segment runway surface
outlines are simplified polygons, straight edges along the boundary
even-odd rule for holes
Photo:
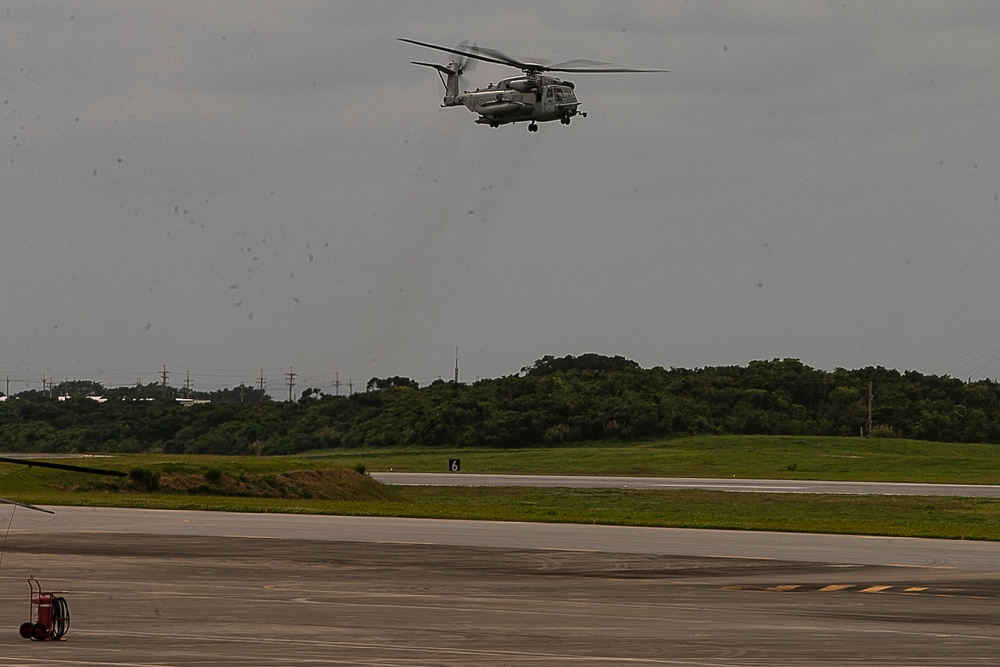
[[[992,665],[1000,648],[1000,545],[994,543],[593,526],[70,508],[58,508],[54,517],[16,510],[0,573],[0,665],[230,666],[329,665],[413,666],[418,665],[693,665]],[[37,576],[48,589],[64,590],[74,619],[64,642],[27,642],[16,635],[28,612],[28,573]]]
[[[408,473],[380,472],[371,475],[385,484],[406,485],[474,486],[601,488],[621,488],[653,490],[696,489],[738,492],[901,495],[935,496],[1000,497],[1000,485],[943,484],[867,482],[849,482],[806,480],[778,480],[756,479],[577,476],[480,474],[456,473]]]

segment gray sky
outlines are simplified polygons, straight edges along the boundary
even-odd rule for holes
[[[432,0],[344,2],[87,2],[6,2],[0,11],[0,372],[11,377],[11,392],[40,387],[41,377],[97,379],[109,385],[156,381],[164,364],[178,386],[188,373],[199,390],[252,382],[263,371],[277,397],[289,367],[299,374],[296,390],[377,376],[406,375],[423,383],[452,376],[457,345],[463,380],[512,374],[544,355],[619,354],[647,366],[703,367],[793,356],[816,368],[880,366],[965,377],[1000,376],[1000,275],[994,258],[1000,237],[1000,2],[845,1],[451,2]],[[448,56],[395,40],[399,36],[451,46],[467,39],[517,55],[578,57],[672,70],[669,74],[581,74],[571,76],[588,117],[563,125],[484,127],[465,108],[440,109],[442,89],[435,73],[409,60],[443,62]],[[467,77],[468,88],[516,73],[485,62]]]

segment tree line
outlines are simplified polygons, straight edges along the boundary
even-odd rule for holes
[[[1000,442],[1000,384],[993,381],[964,382],[955,378],[878,368],[817,370],[796,359],[754,361],[745,366],[646,369],[623,357],[590,354],[558,358],[546,356],[516,374],[467,384],[439,380],[422,388],[406,377],[372,378],[365,392],[336,397],[307,387],[296,402],[278,402],[248,386],[209,393],[210,404],[180,405],[175,399],[180,393],[157,385],[107,392],[104,403],[88,398],[99,386],[80,384],[63,401],[38,391],[19,393],[0,404],[0,450],[30,452],[149,452],[225,454],[288,454],[317,449],[404,446],[525,447],[589,441],[620,441],[699,434],[805,435],[899,437],[952,442]],[[869,385],[873,388],[872,419],[868,425]]]

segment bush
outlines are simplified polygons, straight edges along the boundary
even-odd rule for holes
[[[133,482],[149,491],[155,491],[159,488],[160,476],[159,472],[150,470],[143,468],[135,468],[129,471],[129,479]]]

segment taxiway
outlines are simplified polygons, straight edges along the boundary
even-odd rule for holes
[[[72,508],[48,516],[16,511],[0,575],[0,666],[57,664],[154,666],[403,665],[749,665],[992,665],[1000,646],[1000,577],[997,573],[1000,545],[978,542],[564,525]],[[16,629],[27,612],[27,574],[64,593],[74,617],[65,641],[54,643],[21,641]]]

